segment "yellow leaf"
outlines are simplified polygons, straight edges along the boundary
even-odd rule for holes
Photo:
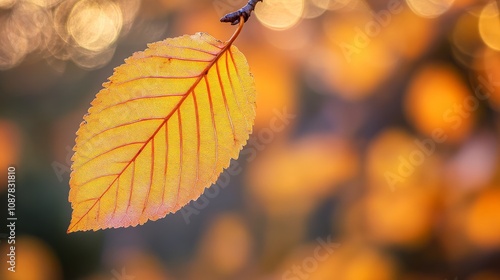
[[[241,25],[228,42],[222,42],[207,34],[199,33],[191,36],[187,35],[150,44],[145,51],[136,53],[119,66],[95,98],[77,133],[70,183],[71,188],[69,197],[73,210],[69,232],[133,226],[161,218],[180,209],[190,201],[199,197],[207,187],[214,183],[223,169],[228,167],[231,158],[236,158],[251,133],[255,114],[255,85],[244,55],[232,44],[241,29]]]

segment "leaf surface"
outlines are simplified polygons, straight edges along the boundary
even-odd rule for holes
[[[207,187],[214,183],[222,171],[229,166],[231,158],[236,159],[241,149],[248,139],[255,116],[255,85],[244,55],[232,44],[233,38],[228,42],[222,42],[205,33],[198,33],[191,36],[187,35],[150,44],[145,51],[136,53],[119,66],[95,98],[77,133],[70,183],[70,200],[73,210],[69,232],[133,226],[161,218],[180,209],[190,201],[199,197]]]

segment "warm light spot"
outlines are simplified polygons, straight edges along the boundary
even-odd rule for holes
[[[7,9],[11,7],[16,4],[17,0],[0,0],[0,8]]]
[[[270,29],[266,29],[263,31],[264,35],[269,42],[274,46],[279,49],[290,51],[299,51],[298,55],[302,57],[304,49],[309,47],[309,45],[313,40],[313,29],[315,28],[314,24],[310,24],[310,22],[305,22],[289,29],[285,30],[278,31]]]
[[[479,51],[474,65],[478,72],[476,77],[477,83],[474,87],[474,89],[487,99],[493,109],[499,111],[500,109],[500,52],[499,52],[487,47],[483,47],[485,48]]]
[[[353,1],[349,0],[312,0],[311,2],[315,5],[321,8],[331,10],[338,10],[343,8],[351,2]]]
[[[242,50],[245,54],[248,60],[252,62],[252,71],[256,81],[257,93],[257,103],[255,125],[256,129],[264,127],[268,128],[271,120],[275,118],[278,112],[285,110],[291,113],[296,111],[297,103],[295,80],[292,74],[294,73],[294,67],[289,58],[282,52],[273,48],[265,47],[266,42],[263,40],[261,45],[252,44],[254,46]],[[290,123],[286,127],[291,128]],[[276,135],[280,132],[276,130]]]
[[[8,166],[16,165],[19,161],[19,157],[21,145],[21,135],[19,129],[15,123],[7,120],[0,120],[0,170],[7,170]],[[0,175],[0,180],[6,182],[7,177],[7,172],[2,172]],[[5,184],[0,184],[0,193],[7,185]]]
[[[380,133],[369,145],[367,155],[367,175],[370,188],[385,191],[397,191],[416,186],[429,185],[435,184],[438,178],[442,176],[436,162],[439,156],[436,152],[437,144],[430,141],[424,138],[418,138],[409,134],[405,130],[394,128],[390,128]]]
[[[434,18],[439,16],[449,10],[455,0],[406,0],[408,5],[414,13],[422,17],[430,18]]]
[[[478,17],[473,15],[472,13],[463,13],[459,18],[454,26],[451,36],[453,47],[457,50],[454,53],[456,59],[468,66],[470,66],[471,61],[474,56],[477,49],[482,45],[482,41],[479,33],[478,24]]]
[[[173,280],[164,266],[161,260],[155,255],[149,252],[136,249],[123,249],[112,252],[116,255],[117,260],[115,265],[117,273],[112,274],[120,274],[127,272],[120,277],[111,278],[111,280],[119,280],[134,279],[141,280],[139,279],[156,280]],[[95,279],[92,278],[87,280],[110,280],[110,278],[108,277],[103,279],[99,278]]]
[[[219,276],[218,279],[222,279],[233,278],[228,276],[234,275],[242,269],[248,262],[251,254],[253,242],[248,227],[244,221],[239,215],[233,214],[226,214],[218,217],[211,225],[204,236],[197,255],[200,259],[200,263],[208,264],[208,267],[211,272]],[[201,279],[207,276],[203,271],[198,271],[204,275],[199,275],[192,279]]]
[[[421,186],[417,186],[413,188],[399,189],[394,192],[383,191],[375,192],[368,196],[365,206],[365,221],[367,221],[367,229],[371,237],[379,242],[393,244],[401,246],[411,246],[418,245],[426,239],[432,226],[434,211],[434,200],[431,192]]]
[[[55,8],[52,13],[53,21],[53,25],[56,32],[59,36],[62,41],[66,44],[70,42],[71,35],[68,33],[67,22],[72,9],[75,3],[74,1],[64,1]],[[65,45],[60,48],[64,49]]]
[[[72,61],[76,64],[82,68],[87,69],[95,69],[100,68],[104,66],[109,63],[113,56],[116,48],[115,47],[111,47],[105,50],[102,50],[98,52],[76,47],[74,47],[70,53]]]
[[[119,0],[117,3],[120,7],[122,14],[123,20],[123,24],[122,28],[121,35],[122,36],[128,32],[132,26],[133,23],[139,11],[141,5],[141,1],[139,0]]]
[[[51,40],[52,30],[50,25],[50,21],[48,13],[40,7],[27,2],[21,2],[12,7],[4,16],[0,17],[0,69],[6,69],[14,67],[22,61],[26,55],[38,49],[42,49]]]
[[[391,259],[379,251],[366,245],[360,246],[358,241],[351,241],[347,244],[343,241],[337,249],[333,251],[325,261],[318,261],[318,265],[317,269],[313,270],[307,275],[309,280],[341,279],[350,280],[391,280],[396,279],[395,265]],[[293,274],[298,279],[300,274]],[[301,262],[296,262],[296,264]]]
[[[498,10],[498,2],[492,0],[489,4],[484,7],[480,15],[479,22],[479,29],[481,37],[485,43],[489,47],[498,51],[500,50],[500,16]]]
[[[310,69],[306,74],[312,74],[309,82],[312,88],[318,88],[318,80],[332,92],[348,100],[360,100],[374,93],[376,87],[382,83],[393,70],[396,62],[396,57],[391,49],[387,48],[382,36],[383,28],[375,23],[369,11],[349,14],[332,16],[324,19],[323,29],[330,40],[318,43],[308,57],[308,65]]]
[[[68,31],[79,46],[92,51],[98,51],[106,49],[115,42],[121,31],[123,21],[121,11],[118,5],[113,2],[101,2],[89,0],[83,0],[74,6],[69,17],[67,25]]]
[[[13,67],[20,63],[28,52],[28,40],[19,34],[12,32],[12,28],[9,28],[10,22],[8,18],[0,18],[0,70],[12,68]]]
[[[466,220],[466,232],[471,241],[477,245],[484,248],[491,249],[500,247],[500,219],[497,217],[500,212],[500,190],[497,188],[492,188],[480,194],[471,205]]]
[[[352,257],[348,260],[343,268],[344,272],[344,277],[341,279],[372,280],[391,280],[396,279],[395,276],[396,276],[395,267],[392,261],[378,252],[374,251],[364,250],[366,251]]]
[[[388,48],[394,48],[398,54],[400,54],[408,60],[419,58],[425,50],[426,51],[438,33],[435,27],[433,21],[417,16],[401,4],[398,9],[398,13],[383,14],[379,11],[379,22],[384,15],[389,19],[383,21],[387,26],[381,36]]]
[[[51,29],[49,16],[46,10],[38,6],[28,3],[19,3],[14,7],[10,16],[10,28],[12,33],[17,35],[28,41],[28,52],[31,52],[42,46],[43,41],[43,32],[47,32],[46,29]],[[50,37],[50,34],[46,35]]]
[[[272,213],[279,213],[283,211],[297,211],[306,210],[311,206],[311,202],[324,198],[334,190],[337,184],[350,178],[356,173],[358,166],[357,157],[352,146],[341,139],[327,135],[319,135],[309,137],[288,145],[281,144],[269,149],[251,164],[247,178],[251,187],[250,191],[264,206],[266,210]],[[288,209],[291,202],[295,203],[294,209]]]
[[[255,14],[259,21],[264,25],[269,28],[274,29],[281,30],[290,28],[297,24],[300,20],[304,11],[304,0],[266,0],[256,6]]]
[[[63,0],[27,0],[27,2],[30,2],[41,7],[46,8],[50,8],[55,6],[60,2]]]
[[[15,243],[16,251],[16,269],[15,273],[7,270],[8,262],[7,262],[10,245],[3,241],[0,247],[0,261],[5,268],[0,270],[0,279],[17,280],[58,280],[62,279],[62,272],[60,263],[52,248],[48,246],[45,242],[37,238],[28,236],[18,236]]]
[[[310,0],[305,0],[303,13],[298,16],[301,16],[306,19],[311,19],[316,18],[323,14],[327,9],[328,8],[323,5],[316,5]]]
[[[477,111],[479,108],[481,100],[471,93],[463,78],[457,73],[455,69],[447,65],[427,65],[415,74],[410,84],[404,103],[406,115],[409,119],[419,131],[428,136],[432,136],[438,131],[446,137],[446,141],[457,142],[463,139],[469,132],[475,122]]]

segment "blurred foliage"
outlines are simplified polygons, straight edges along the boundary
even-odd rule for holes
[[[149,42],[200,31],[207,32],[222,40],[228,39],[234,28],[217,22],[219,17],[242,6],[246,0],[66,0],[0,0],[0,169],[15,164],[18,168],[18,220],[17,234],[18,272],[14,276],[1,270],[1,279],[110,279],[124,271],[141,279],[306,279],[374,280],[399,279],[466,279],[479,280],[500,279],[500,169],[498,144],[500,140],[500,18],[497,0],[264,0],[246,25],[236,44],[247,57],[258,87],[257,116],[253,142],[249,143],[238,162],[241,172],[231,172],[227,185],[189,205],[197,210],[189,217],[182,211],[141,227],[66,235],[71,210],[67,200],[70,158],[76,130],[89,104],[111,71],[133,52],[144,49]],[[314,257],[320,245],[317,238],[330,239],[340,246],[321,259]],[[275,129],[275,120],[283,110],[296,115],[283,129]],[[4,268],[7,247],[2,240],[0,260]],[[5,184],[0,184],[0,201],[6,201]],[[5,171],[0,177],[5,182]]]

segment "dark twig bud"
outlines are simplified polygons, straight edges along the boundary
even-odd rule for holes
[[[219,20],[222,22],[229,22],[233,25],[239,24],[241,15],[243,17],[245,22],[247,21],[255,7],[258,2],[262,2],[264,0],[249,0],[247,4],[242,8],[234,12],[227,14]]]

